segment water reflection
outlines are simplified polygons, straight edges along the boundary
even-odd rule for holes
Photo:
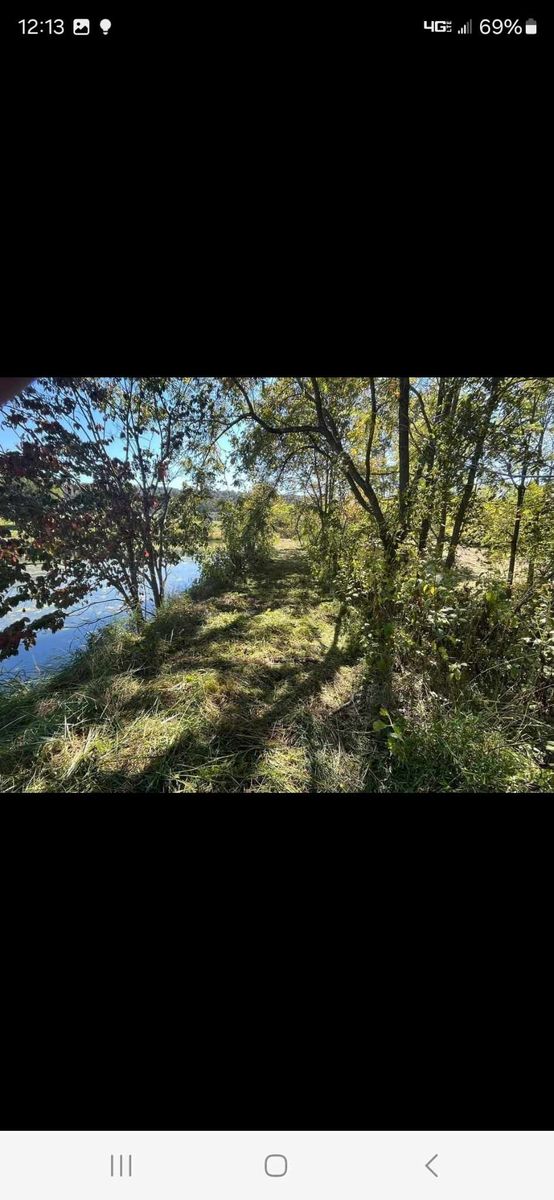
[[[70,609],[63,629],[57,631],[43,630],[38,632],[36,645],[28,650],[21,646],[17,655],[3,661],[0,665],[0,680],[18,676],[24,679],[34,678],[58,669],[69,655],[81,647],[90,633],[103,627],[104,623],[127,616],[120,597],[108,584],[104,584]],[[169,568],[166,591],[168,597],[186,589],[198,578],[200,571],[198,564],[191,558],[184,558],[177,564]],[[52,606],[37,611],[30,602],[25,602],[0,619],[0,631],[15,619],[15,613],[25,611],[25,615],[42,615],[52,611]],[[147,613],[154,611],[147,595]]]

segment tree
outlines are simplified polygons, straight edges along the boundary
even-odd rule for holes
[[[379,592],[380,609],[377,614],[378,652],[375,658],[375,671],[380,681],[378,692],[381,703],[386,701],[390,691],[393,655],[395,590],[399,548],[409,532],[412,501],[409,472],[410,382],[407,376],[397,380],[355,379],[335,379],[312,377],[270,380],[235,378],[221,380],[224,399],[230,400],[230,407],[224,408],[222,418],[229,428],[243,421],[257,426],[270,436],[281,440],[286,458],[315,451],[316,461],[327,462],[344,479],[361,509],[371,517],[381,543],[384,563]],[[397,462],[393,457],[392,447],[395,442],[398,449]]]
[[[446,528],[447,495],[444,488],[445,468],[444,460],[449,440],[446,434],[448,423],[453,417],[459,396],[461,381],[455,378],[451,379],[440,377],[435,381],[427,380],[427,388],[420,391],[412,385],[426,419],[430,435],[427,458],[422,475],[423,486],[421,522],[418,539],[418,552],[420,556],[425,554],[429,534],[434,517],[439,481],[443,484],[439,527],[436,540],[437,553],[440,557],[444,543]],[[427,393],[425,403],[422,393],[425,389]],[[429,419],[428,412],[432,413],[432,424]]]
[[[239,496],[235,499],[221,502],[220,506],[222,531],[230,566],[234,575],[243,576],[250,570],[260,569],[267,562],[272,540],[272,507],[275,497],[273,487],[260,482],[247,494]]]
[[[76,378],[40,380],[13,403],[6,422],[20,433],[20,449],[1,463],[6,477],[1,513],[15,524],[18,532],[17,546],[3,546],[5,563],[16,552],[18,569],[12,561],[12,582],[21,583],[14,596],[2,598],[8,607],[26,598],[57,604],[57,628],[71,604],[104,581],[113,586],[131,612],[140,613],[141,593],[147,584],[156,608],[163,602],[168,566],[196,549],[207,536],[206,523],[198,507],[203,488],[194,482],[177,493],[172,484],[180,470],[179,459],[190,432],[195,431],[202,413],[203,390],[190,381],[163,378],[102,380]],[[33,623],[27,620],[5,630],[0,643],[4,654],[16,652],[20,641],[33,644]],[[25,564],[41,561],[44,573],[39,584],[25,575]],[[40,498],[28,476],[38,463],[42,473]]]
[[[321,454],[303,435],[297,434],[285,440],[275,436],[259,425],[253,425],[249,430],[248,436],[235,441],[235,450],[232,458],[253,481],[262,475],[275,491],[282,487],[291,499],[274,502],[272,512],[275,513],[277,503],[281,504],[281,511],[288,510],[281,528],[300,538],[308,552],[316,576],[327,590],[331,588],[338,570],[340,547],[344,539],[346,522],[345,503],[348,488],[335,460],[330,454]]]
[[[517,401],[503,431],[506,444],[502,458],[507,474],[516,491],[516,498],[507,577],[508,587],[512,589],[521,530],[523,511],[529,476],[534,475],[537,485],[541,485],[541,471],[548,468],[548,452],[550,447],[544,442],[553,416],[551,380],[531,380],[520,388]]]
[[[480,480],[493,464],[502,444],[501,428],[517,391],[526,381],[506,377],[472,378],[326,378],[322,377],[264,378],[220,378],[219,428],[230,429],[242,462],[252,469],[270,464],[275,471],[294,471],[298,479],[312,472],[316,479],[330,471],[345,484],[376,535],[382,556],[374,559],[374,599],[371,610],[377,644],[374,673],[382,679],[382,696],[390,687],[395,630],[402,612],[400,577],[404,570],[426,554],[430,532],[435,536],[434,556],[441,559],[448,521],[453,525],[444,567],[449,570],[454,566],[456,553],[475,508]]]
[[[407,508],[407,503],[409,483],[409,417],[410,381],[408,377],[401,377],[399,381],[399,410],[398,433],[399,477],[399,502],[400,516],[402,529],[405,529],[408,517]]]
[[[63,605],[70,605],[81,599],[89,585],[62,578],[53,563],[44,564],[41,540],[25,537],[25,528],[41,521],[45,502],[55,489],[59,490],[62,477],[58,458],[29,441],[23,440],[19,450],[0,453],[0,516],[12,521],[15,514],[18,528],[2,527],[0,538],[0,617],[4,617],[22,602],[29,601],[39,609],[50,605],[53,610],[37,618],[21,617],[0,632],[0,659],[17,654],[20,643],[27,647],[35,644],[37,631],[44,629],[58,630],[64,623]],[[35,574],[33,568],[42,561],[42,574]]]
[[[500,402],[502,392],[501,387],[503,381],[497,377],[484,381],[484,397],[479,391],[476,396],[477,404],[474,405],[474,422],[475,438],[472,448],[468,472],[454,519],[453,529],[445,564],[448,569],[454,565],[457,548],[459,544],[473,493],[478,470],[481,463],[494,412]]]
[[[377,405],[374,379],[322,379],[310,377],[306,378],[269,380],[236,378],[221,380],[224,395],[230,402],[234,425],[242,421],[254,422],[271,435],[285,440],[288,449],[299,450],[288,441],[298,435],[304,436],[304,446],[313,448],[318,455],[335,461],[357,501],[372,517],[376,523],[385,553],[391,560],[395,557],[396,539],[371,478],[372,459],[371,455],[376,421],[369,422],[365,438],[361,434],[362,427],[367,424],[367,409],[371,403],[376,419]],[[384,380],[383,387],[390,403],[390,381]],[[359,460],[360,448],[363,455],[363,465]]]

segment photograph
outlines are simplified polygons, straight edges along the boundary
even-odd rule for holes
[[[420,793],[553,793],[554,783],[554,377],[150,377],[0,378],[0,787],[3,793]]]

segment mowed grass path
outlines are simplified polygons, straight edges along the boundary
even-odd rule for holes
[[[358,755],[345,755],[339,737],[333,738],[333,715],[353,694],[359,671],[346,649],[339,601],[322,599],[311,586],[303,557],[293,543],[282,543],[264,577],[253,577],[226,593],[186,595],[171,600],[140,635],[114,625],[101,633],[62,673],[37,685],[24,685],[0,699],[0,787],[2,791],[123,792],[133,791],[202,792],[306,792],[358,790],[362,785]]]

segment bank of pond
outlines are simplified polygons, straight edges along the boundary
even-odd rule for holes
[[[36,645],[27,649],[21,645],[17,654],[0,663],[0,682],[19,678],[27,680],[51,673],[63,665],[71,654],[82,648],[89,634],[95,632],[111,622],[125,619],[128,615],[124,609],[122,599],[113,588],[106,584],[89,594],[70,609],[63,628],[54,632],[47,630],[38,631]],[[166,589],[167,596],[174,595],[187,589],[199,578],[200,567],[194,559],[185,557],[181,561],[169,568]],[[53,611],[53,606],[38,610],[30,601],[21,604],[0,620],[0,631],[15,621],[20,613],[33,618]],[[147,595],[146,602],[148,610],[149,599]]]

